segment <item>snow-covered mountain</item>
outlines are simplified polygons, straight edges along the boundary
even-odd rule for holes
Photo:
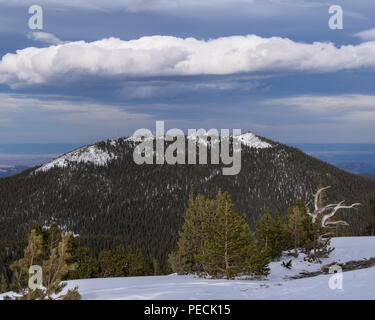
[[[298,197],[308,203],[320,182],[331,186],[327,201],[334,203],[345,200],[349,203],[359,202],[364,204],[356,210],[349,210],[341,217],[350,223],[350,235],[360,235],[367,221],[368,200],[375,189],[375,181],[351,174],[307,155],[299,150],[256,135],[250,132],[236,137],[242,142],[241,169],[239,175],[227,176],[222,175],[223,164],[191,165],[146,164],[138,165],[133,160],[134,149],[140,141],[139,137],[116,138],[80,148],[61,156],[49,163],[38,168],[33,168],[16,176],[0,180],[0,233],[12,243],[22,240],[33,223],[44,225],[56,223],[80,235],[84,245],[88,247],[95,253],[120,243],[132,245],[158,260],[162,268],[165,264],[168,254],[174,248],[184,217],[188,196],[191,189],[213,199],[219,188],[230,193],[236,212],[246,214],[247,222],[254,228],[257,219],[262,216],[267,207],[284,215],[289,207],[293,206]]]

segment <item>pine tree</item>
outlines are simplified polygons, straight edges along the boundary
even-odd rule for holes
[[[66,283],[62,282],[63,278],[68,274],[68,266],[67,261],[69,257],[68,248],[69,241],[73,235],[71,233],[67,233],[61,232],[60,236],[58,236],[54,229],[51,233],[51,237],[49,240],[49,255],[48,259],[44,260],[42,267],[43,267],[43,283],[45,287],[45,299],[53,299],[66,287]],[[74,294],[72,292],[68,292],[69,296]],[[57,298],[60,299],[64,298],[64,295]],[[77,289],[75,289],[71,291],[77,291]]]
[[[22,296],[19,298],[25,300],[30,300],[40,298],[42,294],[40,288],[33,291],[28,287],[29,275],[29,268],[34,265],[39,265],[42,263],[43,247],[43,239],[41,233],[34,228],[29,232],[28,238],[28,242],[27,246],[24,251],[24,257],[21,259],[13,263],[10,267],[13,273],[13,278],[12,289]]]
[[[106,278],[109,277],[115,277],[122,276],[121,272],[119,272],[119,268],[118,265],[119,261],[116,261],[116,259],[110,250],[104,250],[100,252],[98,259],[99,268],[100,272],[100,277]],[[120,270],[122,270],[122,266],[121,265]],[[126,264],[125,260],[123,264]]]
[[[68,273],[67,279],[83,279],[94,278],[99,277],[99,267],[97,259],[86,254],[79,258],[79,260],[73,269],[69,270],[69,275]]]
[[[207,271],[212,277],[221,277],[225,276],[229,279],[239,274],[253,272],[255,264],[258,272],[261,269],[259,265],[260,260],[258,254],[255,244],[255,240],[245,219],[245,215],[241,216],[232,211],[232,204],[228,193],[218,193],[217,204],[216,217],[207,230],[207,238],[204,244],[204,249],[198,256],[198,260],[204,264]]]
[[[204,243],[206,239],[207,229],[215,217],[216,213],[216,201],[205,199],[205,197],[199,194],[194,198],[193,192],[190,192],[188,203],[188,207],[186,211],[185,221],[181,232],[179,232],[179,238],[176,251],[175,251],[169,255],[169,262],[171,265],[173,271],[179,274],[184,274],[192,272],[200,273],[204,271],[204,266],[198,261],[197,257],[204,249]],[[222,194],[220,190],[218,194]]]
[[[69,257],[68,249],[68,245],[71,238],[71,233],[66,233],[62,232],[58,235],[58,228],[53,227],[51,231],[43,233],[40,226],[34,226],[29,233],[27,246],[24,251],[24,257],[12,264],[11,269],[13,272],[13,279],[12,290],[16,291],[21,296],[11,297],[8,298],[32,300],[37,299],[51,299],[80,298],[77,287],[63,295],[59,295],[66,285],[62,280],[68,272],[68,266],[67,261]],[[42,287],[33,290],[28,287],[29,275],[29,268],[34,265],[42,266],[43,272],[43,280]]]
[[[153,275],[159,275],[160,273],[160,267],[158,262],[157,259],[153,258],[152,257],[151,263],[152,261],[152,265]]]
[[[268,266],[270,262],[270,258],[269,257],[270,255],[267,249],[262,248],[258,249],[255,245],[251,245],[249,248],[248,257],[247,255],[246,262],[248,268],[247,272],[256,276],[266,276],[270,273],[270,269]]]
[[[263,248],[268,249],[271,247],[272,239],[271,241],[273,231],[272,228],[272,216],[269,208],[267,208],[263,218],[258,220],[256,226],[256,236],[258,243],[259,246]]]
[[[275,211],[273,218],[272,231],[273,229],[273,256],[279,258],[282,254],[283,250],[286,249],[287,240],[287,236],[285,232],[285,229],[284,224],[282,220],[278,211]]]
[[[133,250],[130,246],[127,250],[128,272],[128,276],[136,276],[149,275],[151,272],[151,268],[148,262],[142,253],[140,249]]]
[[[368,224],[366,228],[367,232],[370,236],[375,236],[375,193],[374,191],[373,195],[369,201],[369,205],[368,220]]]
[[[287,236],[285,230],[284,224],[280,217],[279,213],[276,211],[272,217],[269,209],[267,209],[262,219],[258,219],[256,226],[256,237],[259,248],[265,249],[271,259],[275,259],[280,257],[284,249],[286,249],[287,243]]]
[[[124,245],[119,245],[113,250],[104,250],[100,253],[98,258],[99,274],[102,277],[117,277],[136,276],[140,276],[149,275],[151,272],[151,267],[149,262],[142,253],[140,249],[133,250],[129,245],[125,251]]]
[[[129,274],[129,260],[127,257],[127,252],[125,251],[125,247],[122,245],[118,245],[112,252],[112,257],[114,272],[113,277],[117,277],[126,276]]]
[[[298,249],[301,248],[305,240],[305,236],[306,234],[304,229],[305,221],[308,217],[306,213],[306,206],[301,200],[297,199],[296,206],[288,210],[288,214],[285,218],[285,227],[286,231],[290,238],[290,243],[294,250],[295,256],[298,256]]]
[[[69,271],[64,280],[75,279],[81,279],[94,278],[99,276],[99,268],[97,259],[89,254],[89,249],[81,246],[80,242],[79,237],[72,237],[69,243],[68,251],[70,256],[67,260],[68,266]]]
[[[0,293],[4,293],[8,291],[8,283],[6,278],[4,274],[1,275],[0,286]]]

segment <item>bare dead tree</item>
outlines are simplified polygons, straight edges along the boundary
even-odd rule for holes
[[[312,218],[312,222],[315,223],[318,217],[322,216],[321,223],[322,227],[330,227],[338,225],[343,225],[348,226],[349,224],[345,221],[329,221],[329,219],[333,217],[340,209],[349,209],[354,208],[361,205],[360,203],[355,203],[349,206],[344,205],[345,200],[339,203],[335,204],[329,204],[320,208],[319,205],[321,198],[322,192],[330,188],[330,186],[318,189],[314,197],[314,210],[312,213],[309,209],[307,212]]]
[[[352,209],[362,204],[356,203],[348,206],[343,204],[346,201],[342,201],[339,203],[333,204],[329,204],[324,206],[320,206],[321,202],[322,192],[330,188],[330,186],[327,187],[319,188],[317,192],[314,195],[314,210],[312,211],[308,208],[307,214],[312,218],[312,222],[314,225],[319,217],[321,220],[321,226],[324,231],[324,228],[335,228],[339,225],[344,226],[350,225],[345,221],[341,220],[337,221],[332,221],[330,220],[339,210],[344,209]],[[327,232],[323,234],[316,234],[315,238],[316,242],[314,245],[314,256],[316,256],[316,249],[317,245],[322,244],[324,238],[333,233],[331,232]]]

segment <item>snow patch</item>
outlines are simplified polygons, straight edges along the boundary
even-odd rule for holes
[[[272,147],[271,144],[267,143],[268,142],[263,141],[254,134],[250,132],[248,132],[246,133],[241,135],[235,136],[233,137],[240,140],[242,144],[251,148],[262,149],[270,148]]]
[[[91,145],[93,146],[88,146],[80,148],[68,153],[61,156],[37,169],[35,172],[40,172],[40,171],[44,172],[49,170],[55,167],[62,168],[67,167],[70,162],[81,163],[90,163],[99,166],[103,166],[107,164],[111,160],[115,159],[117,157],[113,154],[100,149],[95,145]]]
[[[144,135],[142,134],[133,135],[125,139],[125,141],[126,141],[135,142],[133,143],[139,142],[153,140],[155,137],[152,135],[150,135],[146,133]]]

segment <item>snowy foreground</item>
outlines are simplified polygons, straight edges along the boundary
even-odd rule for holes
[[[77,285],[83,299],[197,299],[375,299],[375,267],[345,272],[343,274],[343,289],[333,290],[329,288],[329,280],[332,275],[321,275],[314,277],[290,280],[286,277],[296,275],[303,271],[318,271],[322,265],[334,262],[342,263],[353,260],[360,260],[375,257],[375,237],[349,237],[347,238],[336,238],[332,240],[331,246],[335,248],[330,258],[324,260],[322,264],[304,262],[302,257],[293,259],[292,269],[288,270],[281,266],[281,262],[290,260],[290,257],[285,257],[281,261],[270,263],[271,273],[267,280],[215,280],[203,279],[193,276],[179,276],[174,274],[167,276],[137,277],[76,280],[68,282],[68,287],[72,288]]]

